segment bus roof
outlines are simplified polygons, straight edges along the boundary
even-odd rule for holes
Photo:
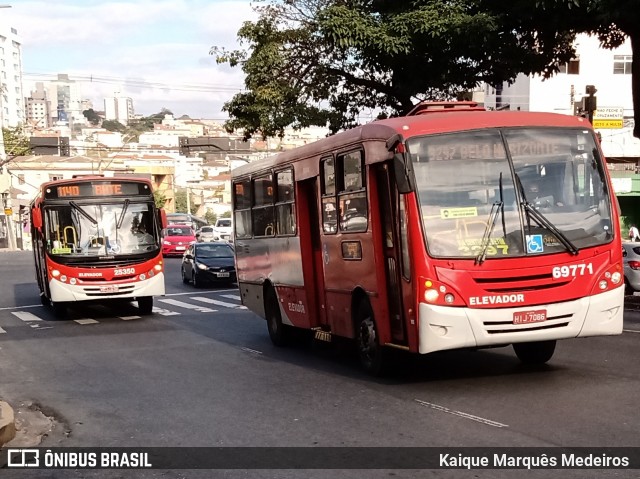
[[[591,124],[585,118],[555,113],[512,111],[485,111],[466,109],[467,110],[441,112],[431,111],[427,114],[421,114],[378,120],[328,137],[294,149],[285,151],[261,160],[255,161],[232,170],[232,176],[237,177],[258,171],[336,150],[345,148],[365,140],[385,142],[399,133],[405,139],[416,136],[487,128],[532,126],[533,127],[560,127],[591,128]]]

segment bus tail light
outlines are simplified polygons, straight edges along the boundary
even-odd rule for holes
[[[441,282],[425,278],[421,278],[422,289],[422,293],[420,296],[420,300],[430,304],[449,306],[464,306],[466,305],[461,296],[457,291]]]
[[[616,264],[611,266],[603,273],[599,277],[593,289],[592,294],[597,294],[605,291],[614,289],[620,286],[623,282],[623,278],[622,269],[620,264]]]

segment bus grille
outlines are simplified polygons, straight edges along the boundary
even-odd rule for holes
[[[521,275],[509,274],[508,276],[490,277],[473,277],[474,282],[488,292],[494,293],[536,291],[554,288],[564,286],[570,283],[572,279],[553,279],[551,273],[545,273],[543,274],[533,274]]]
[[[483,324],[487,333],[490,334],[496,334],[529,332],[533,331],[555,329],[568,326],[574,314],[569,313],[555,316],[549,316],[545,322],[541,323],[532,323],[528,324],[514,325],[512,321],[484,321]]]

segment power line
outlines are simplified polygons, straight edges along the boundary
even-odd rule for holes
[[[132,79],[128,79],[120,77],[85,75],[68,75],[69,81],[76,81],[86,83],[97,83],[121,85],[140,88],[153,89],[161,89],[175,91],[198,92],[216,93],[219,92],[240,92],[244,90],[244,87],[232,85],[214,84],[178,83],[164,83],[152,81]],[[27,78],[37,78],[41,77],[51,82],[61,81],[57,74],[43,73],[24,73],[23,76]]]

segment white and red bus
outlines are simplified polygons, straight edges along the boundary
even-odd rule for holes
[[[422,354],[444,350],[512,345],[519,359],[526,363],[543,363],[551,359],[558,339],[621,334],[624,296],[619,213],[604,158],[591,125],[582,118],[558,114],[485,110],[469,103],[443,105],[419,105],[409,116],[377,121],[235,169],[232,173],[237,272],[243,303],[266,320],[272,341],[279,346],[287,342],[292,327],[315,330],[316,338],[330,340],[333,335],[355,339],[363,367],[376,374],[381,368],[387,346]]]
[[[64,317],[68,304],[77,301],[98,301],[127,298],[136,299],[141,314],[151,314],[153,306],[153,296],[165,295],[164,274],[160,232],[166,225],[166,217],[163,211],[155,206],[151,182],[147,179],[127,177],[82,176],[67,180],[60,180],[44,183],[31,205],[31,227],[37,280],[43,304],[52,306],[57,317]]]

